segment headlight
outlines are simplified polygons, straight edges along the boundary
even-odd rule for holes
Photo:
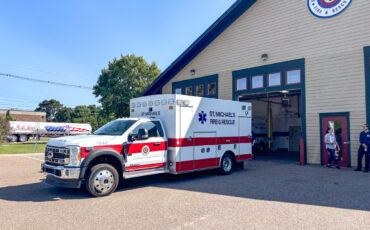
[[[78,146],[68,146],[70,154],[70,161],[69,166],[78,166],[80,165],[81,155],[81,148]]]

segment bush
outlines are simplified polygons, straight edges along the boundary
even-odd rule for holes
[[[9,123],[7,118],[4,118],[0,117],[0,143],[3,143],[5,140],[5,135],[9,135],[10,128]]]

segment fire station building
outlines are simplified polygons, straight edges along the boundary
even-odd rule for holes
[[[370,123],[370,4],[368,0],[286,0],[282,1],[260,0],[238,0],[167,68],[142,95],[174,93],[231,100],[247,101],[252,103],[253,117],[252,127],[260,149],[277,155],[288,152],[294,154],[299,158],[300,139],[304,139],[305,153],[303,158],[307,163],[324,164],[328,161],[323,138],[327,127],[333,127],[337,135],[342,136],[342,166],[355,166],[357,161],[358,139],[364,123]]]

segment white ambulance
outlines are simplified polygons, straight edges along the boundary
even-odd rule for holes
[[[42,169],[46,176],[46,182],[58,186],[79,188],[83,183],[89,193],[95,196],[105,196],[115,191],[120,180],[128,178],[164,173],[177,174],[202,170],[216,168],[223,174],[229,174],[235,166],[252,157],[251,150],[251,103],[178,95],[154,95],[132,99],[130,103],[130,118],[117,119],[103,126],[91,135],[87,135],[57,138],[49,141],[45,151],[45,161],[42,165]]]

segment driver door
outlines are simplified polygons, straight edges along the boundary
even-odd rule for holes
[[[162,127],[160,121],[148,121],[140,124],[129,134],[135,138],[127,143],[127,156],[126,171],[134,171],[147,169],[164,167],[166,165],[167,141],[164,135]],[[140,138],[139,131],[141,129],[146,129],[148,134],[147,138]]]

